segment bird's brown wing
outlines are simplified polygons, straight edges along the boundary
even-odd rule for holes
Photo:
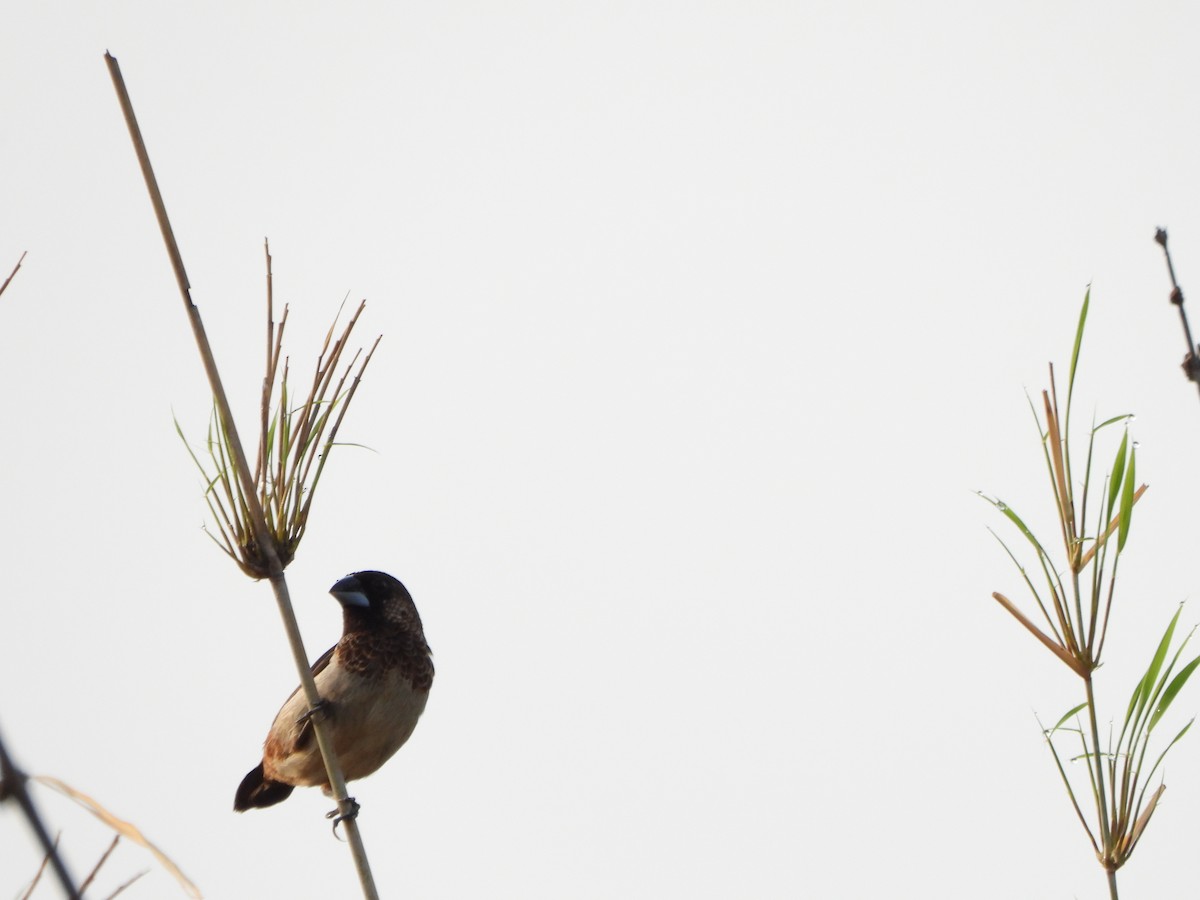
[[[301,750],[306,748],[314,741],[314,735],[311,718],[306,718],[297,734],[294,744],[294,750]],[[317,659],[311,666],[311,673],[315,679],[322,671],[328,667],[337,648],[336,643]],[[286,707],[301,689],[298,685],[283,706]]]
[[[328,666],[337,648],[337,644],[331,647],[320,657],[312,664],[311,671],[314,678]]]

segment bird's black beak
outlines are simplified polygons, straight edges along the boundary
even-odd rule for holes
[[[344,607],[357,607],[370,608],[370,602],[357,578],[352,575],[339,580],[330,590],[330,594],[336,598]]]

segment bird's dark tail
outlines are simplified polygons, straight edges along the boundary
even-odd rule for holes
[[[269,807],[285,800],[293,791],[293,785],[267,779],[264,776],[263,766],[261,762],[257,767],[248,773],[240,784],[235,796],[234,811],[242,812],[252,808]]]

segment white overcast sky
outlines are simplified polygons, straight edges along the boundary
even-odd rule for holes
[[[62,778],[145,830],[211,898],[355,896],[351,858],[321,817],[331,803],[312,789],[271,810],[232,814],[232,796],[295,677],[268,586],[248,582],[206,540],[200,481],[174,431],[172,413],[199,442],[210,410],[203,374],[102,57],[107,49],[121,61],[208,330],[244,428],[251,428],[260,375],[264,235],[272,241],[277,299],[291,303],[293,367],[306,368],[342,296],[368,299],[360,337],[385,336],[341,436],[373,449],[337,452],[289,581],[312,658],[338,638],[341,617],[327,587],[354,569],[384,568],[408,584],[422,613],[439,673],[415,738],[377,775],[353,787],[382,895],[408,898],[1103,897],[1105,886],[1036,729],[1082,699],[1074,679],[989,599],[994,589],[1022,598],[1019,577],[986,530],[1004,524],[972,491],[999,493],[1045,530],[1051,520],[1040,450],[1023,393],[1043,388],[1049,359],[1066,368],[1080,300],[1094,286],[1076,420],[1132,411],[1146,498],[1137,510],[1099,696],[1117,717],[1168,616],[1197,592],[1200,402],[1178,367],[1185,348],[1153,228],[1165,224],[1200,326],[1200,14],[1192,3],[503,2],[499,3],[21,3],[0,15],[0,270],[29,255],[0,305],[0,381],[4,386],[0,543],[0,729],[24,767]],[[1121,882],[1129,896],[1169,896],[1194,875],[1200,739],[1191,735],[1168,761],[1165,801]],[[105,827],[44,790],[37,797],[80,873],[108,843]],[[0,896],[16,895],[39,859],[21,818],[0,808]],[[151,867],[130,898],[179,895],[144,852],[128,845],[105,867],[104,886]]]

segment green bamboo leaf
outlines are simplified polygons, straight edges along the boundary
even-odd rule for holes
[[[266,455],[265,463],[269,469],[273,457],[275,436],[278,422],[278,411],[271,418],[269,424],[265,441]]]
[[[982,492],[976,492],[978,496],[984,499],[991,504],[1004,515],[1029,539],[1036,544],[1038,543],[1034,537],[1031,531],[1025,524],[1019,515],[1003,501],[997,498],[990,497]]]
[[[1052,728],[1045,732],[1048,735],[1059,730],[1067,720],[1073,717],[1087,706],[1086,700],[1065,713]]]
[[[1146,786],[1148,787],[1150,782],[1161,765],[1167,754],[1179,740],[1181,740],[1190,729],[1194,723],[1195,719],[1193,717],[1177,734],[1162,751],[1157,758],[1146,777]],[[1146,789],[1144,786],[1142,793],[1143,798]],[[1139,797],[1139,807],[1142,801]]]
[[[287,399],[288,393],[286,379],[281,386],[281,396],[279,410],[280,421],[279,434],[279,456],[285,463],[289,457],[292,434],[291,435],[292,415],[287,406]]]
[[[1120,422],[1129,420],[1133,418],[1133,414],[1121,414],[1106,420],[1093,428],[1093,434],[1106,426]]]
[[[1080,822],[1088,836],[1097,855],[1101,852],[1100,847],[1083,811],[1080,807],[1072,784],[1067,774],[1050,734],[1038,719],[1038,724],[1042,729],[1047,738],[1046,743],[1052,755],[1061,778]]]
[[[1090,285],[1088,286],[1081,309],[1074,344],[1069,372],[1068,391],[1068,408],[1070,405],[1070,400],[1072,393],[1086,320],[1090,302]]]
[[[1145,706],[1153,690],[1170,645],[1178,619],[1182,611],[1181,606],[1176,612],[1164,634],[1148,668],[1136,687],[1130,703],[1126,718],[1126,728],[1130,723],[1132,714],[1133,722],[1141,719]]]
[[[1136,485],[1136,444],[1130,451],[1122,491],[1120,511],[1121,519],[1118,532],[1118,554],[1122,551],[1126,542],[1130,525]]]
[[[1055,640],[1060,644],[1065,643],[1059,628],[1050,614],[1040,593],[1029,576],[1027,571],[1004,541],[989,526],[988,530],[1001,546],[1018,570],[1024,582],[1032,594]],[[1039,559],[1051,594],[1053,604],[1057,609],[1060,605],[1058,587],[1055,583],[1053,574],[1044,557],[1040,555]]]
[[[1019,516],[1005,503],[997,498],[991,498],[981,492],[976,492],[978,496],[989,502],[1004,514],[1020,531],[1034,548],[1052,591],[1054,592],[1056,607],[1063,593],[1060,581],[1056,588],[1057,576],[1049,555],[1036,537]],[[1024,569],[1018,562],[1018,567],[1024,576]],[[1016,557],[1009,553],[1016,564]]]
[[[1163,755],[1165,757],[1166,752],[1172,748],[1190,729],[1195,720],[1190,720],[1172,740],[1164,750],[1159,760],[1160,762]]]
[[[1172,680],[1163,692],[1146,730],[1152,730],[1195,670],[1200,664],[1200,656],[1197,656],[1186,665]]]
[[[1044,443],[1047,437],[1047,432],[1043,429],[1040,415],[1033,399],[1026,389],[1026,397],[1029,408],[1039,435],[1040,440]]]
[[[1128,430],[1126,429],[1115,458],[1109,482],[1107,508],[1105,522],[1110,521],[1112,517],[1112,512],[1118,496],[1118,486],[1122,485],[1125,468],[1128,443]]]
[[[374,448],[368,445],[352,442],[334,442],[329,444],[329,447],[349,447],[363,449],[378,455],[379,451],[374,450]]]
[[[198,458],[188,442],[182,430],[180,423],[172,412],[173,422],[178,435],[189,455],[203,476],[207,479],[208,475],[203,465]]]

